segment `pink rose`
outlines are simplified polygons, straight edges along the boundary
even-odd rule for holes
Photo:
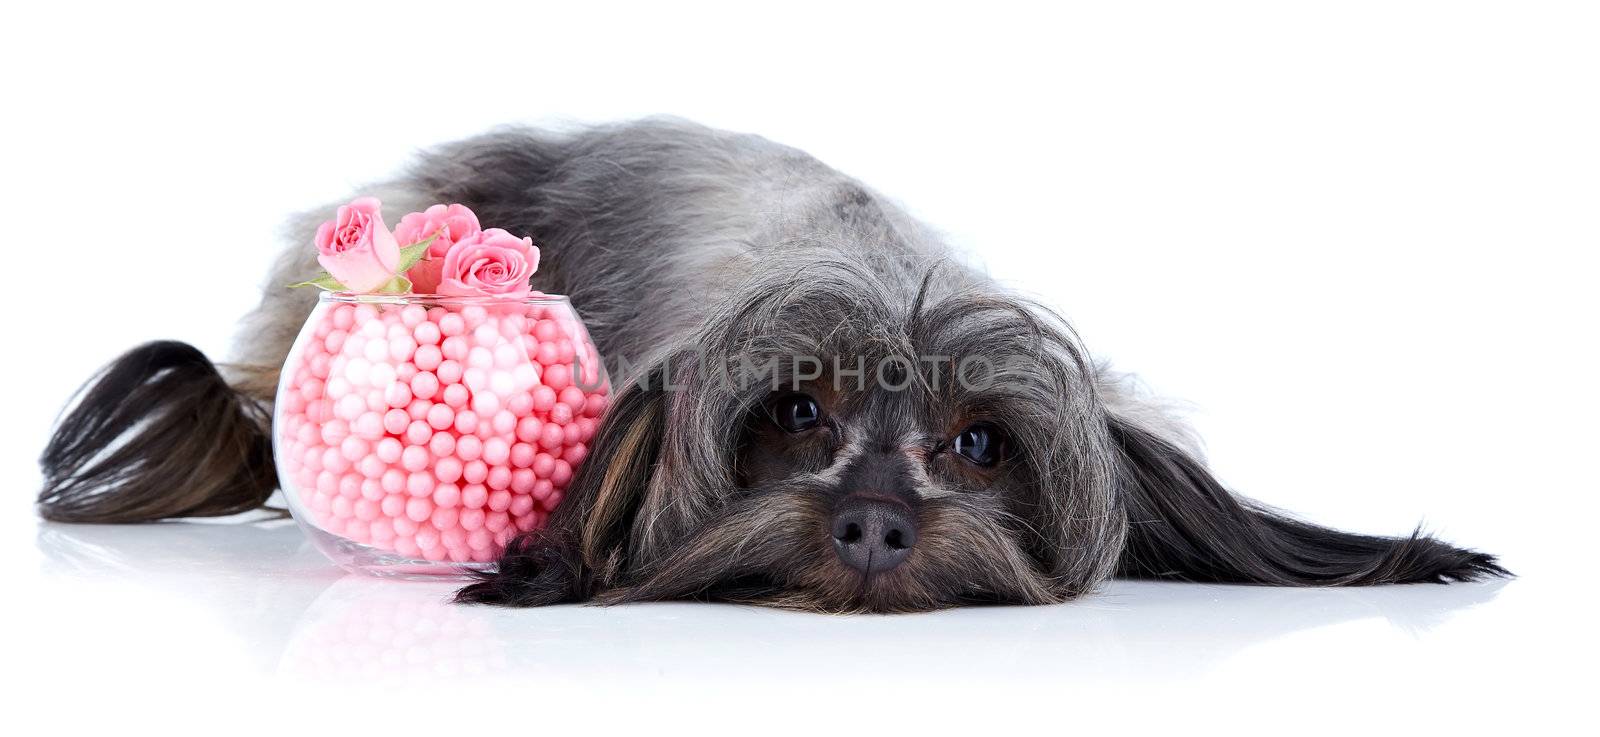
[[[375,291],[392,281],[400,261],[399,247],[395,238],[386,227],[381,217],[379,200],[371,197],[362,197],[338,208],[336,219],[322,224],[316,233],[315,243],[319,253],[318,261],[330,275],[348,290],[359,293]]]
[[[529,279],[538,267],[539,249],[533,245],[530,238],[517,238],[500,229],[490,228],[462,239],[449,248],[442,261],[438,293],[456,296],[499,296],[524,297],[532,291]]]
[[[466,207],[458,204],[435,204],[422,212],[406,214],[399,222],[394,231],[395,238],[403,247],[417,243],[437,234],[424,257],[409,270],[407,275],[413,283],[415,294],[435,293],[439,285],[444,256],[455,243],[480,232],[480,224],[474,213]]]

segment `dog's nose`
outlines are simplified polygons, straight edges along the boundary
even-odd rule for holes
[[[837,555],[847,565],[866,574],[880,573],[895,568],[907,558],[917,539],[915,526],[909,509],[900,503],[865,497],[849,497],[835,511],[832,518],[832,534]]]

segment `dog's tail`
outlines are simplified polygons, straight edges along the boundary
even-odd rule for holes
[[[60,419],[40,460],[45,482],[37,500],[42,516],[52,521],[90,523],[122,523],[152,521],[171,517],[228,515],[260,507],[277,487],[271,447],[269,413],[258,400],[228,384],[217,367],[196,348],[178,341],[156,341],[134,348],[110,364],[81,388],[75,402]]]

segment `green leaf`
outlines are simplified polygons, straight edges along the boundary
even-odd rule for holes
[[[398,272],[402,274],[408,271],[425,256],[431,243],[439,237],[437,231],[433,236],[414,244],[401,248]]]
[[[311,280],[288,285],[288,288],[297,288],[311,286],[327,291],[344,291],[347,289],[340,283],[324,271],[319,277]]]
[[[387,284],[377,290],[376,293],[383,294],[406,294],[411,292],[413,286],[411,281],[403,275],[398,275]]]

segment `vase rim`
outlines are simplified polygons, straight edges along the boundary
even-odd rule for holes
[[[462,296],[431,293],[377,294],[331,291],[324,291],[319,294],[319,301],[358,304],[403,304],[426,303],[469,304],[487,305],[494,304],[551,305],[569,305],[569,298],[564,295],[534,292],[522,297],[509,297],[493,295]]]

